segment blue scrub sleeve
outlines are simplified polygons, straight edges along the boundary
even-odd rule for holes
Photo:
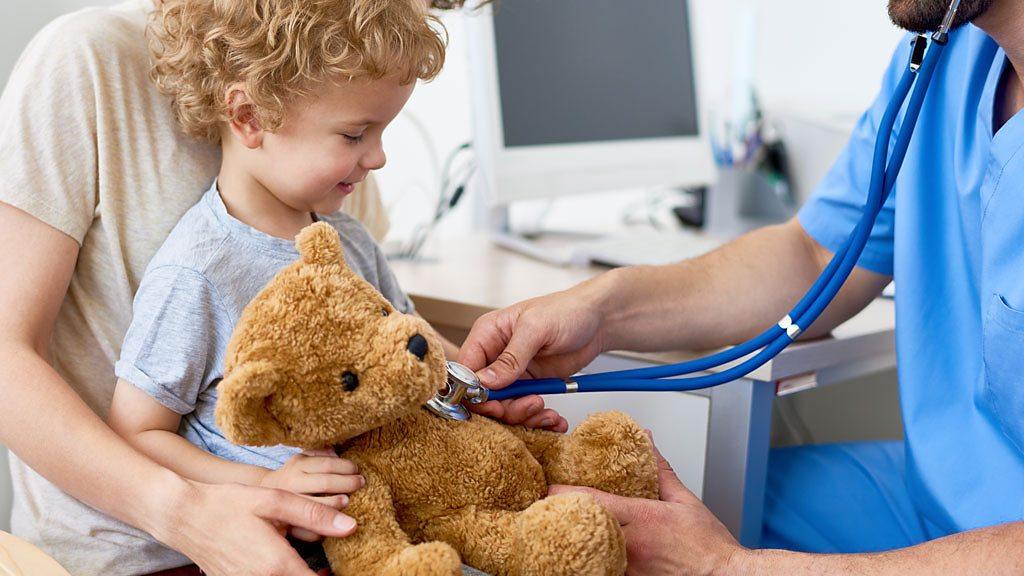
[[[799,212],[798,219],[808,234],[824,247],[834,252],[840,248],[861,218],[868,192],[873,160],[873,154],[879,125],[898,82],[909,60],[912,35],[907,35],[899,44],[885,73],[880,92],[871,106],[860,118],[847,145],[831,169]],[[880,212],[857,266],[888,276],[893,275],[894,231],[895,220],[894,211],[895,199],[899,186],[897,180],[897,185]],[[897,122],[897,127],[902,124],[902,112]],[[890,135],[891,144],[896,140]]]

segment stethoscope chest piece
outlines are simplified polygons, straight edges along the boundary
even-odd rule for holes
[[[475,404],[487,401],[488,391],[482,385],[472,370],[460,364],[449,361],[447,365],[447,381],[445,390],[441,391],[427,402],[426,407],[436,415],[449,420],[467,421],[470,417],[470,413],[461,402],[467,400]]]

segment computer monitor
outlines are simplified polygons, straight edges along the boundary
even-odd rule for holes
[[[589,192],[709,183],[713,170],[710,151],[701,137],[701,109],[686,0],[501,0],[468,16],[474,139],[481,179],[493,206],[506,206],[515,201]]]

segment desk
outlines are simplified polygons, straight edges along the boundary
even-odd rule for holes
[[[707,405],[706,450],[701,489],[696,491],[705,503],[745,546],[758,546],[760,536],[773,397],[812,387],[827,385],[895,367],[894,326],[894,303],[879,299],[834,331],[831,337],[795,344],[744,379],[708,390],[691,393],[675,393],[680,400],[701,398]],[[424,248],[422,260],[391,263],[401,285],[412,297],[420,314],[452,341],[461,342],[477,317],[485,313],[529,298],[564,290],[605,270],[601,268],[564,268],[552,266],[493,246],[483,234],[453,238],[436,238]],[[698,355],[693,351],[660,354],[611,353],[600,356],[585,371],[634,368],[679,361]],[[660,446],[667,431],[684,423],[659,421],[658,429],[639,418],[643,425],[653,428]],[[573,404],[588,396],[607,396],[601,406],[617,407],[622,399],[609,395],[589,394],[570,397]],[[664,404],[667,400],[652,403],[649,394],[641,400],[649,405]],[[548,402],[564,413],[565,402]]]

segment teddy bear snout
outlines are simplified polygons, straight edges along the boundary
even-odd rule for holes
[[[421,361],[425,358],[429,348],[427,340],[421,334],[414,334],[409,340],[407,346],[407,350],[414,355]]]

